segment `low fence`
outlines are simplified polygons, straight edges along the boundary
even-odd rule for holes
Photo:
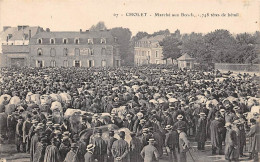
[[[234,71],[249,72],[259,72],[260,68],[260,64],[235,64],[219,63],[215,63],[215,69],[227,71]]]

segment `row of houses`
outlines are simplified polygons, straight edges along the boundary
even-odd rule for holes
[[[121,60],[117,38],[112,36],[111,32],[109,30],[93,31],[83,31],[81,30],[77,32],[52,32],[47,28],[45,31],[42,27],[19,26],[15,27],[5,26],[0,34],[0,67],[21,67],[25,66],[30,67],[97,67],[104,67],[108,66],[113,67],[117,67],[121,65]]]

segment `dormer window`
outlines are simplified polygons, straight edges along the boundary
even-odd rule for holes
[[[38,39],[37,42],[38,44],[42,44],[42,39]]]
[[[88,39],[88,44],[93,44],[93,39]]]
[[[55,39],[53,38],[50,39],[50,44],[55,44]]]
[[[79,39],[77,38],[74,40],[75,44],[79,44]]]
[[[106,44],[106,39],[105,38],[101,38],[101,44]]]
[[[67,44],[68,43],[68,39],[66,38],[63,39],[63,44]]]

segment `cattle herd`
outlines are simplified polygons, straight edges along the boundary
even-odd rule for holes
[[[54,162],[67,161],[74,162],[103,161],[108,162],[112,161],[123,162],[149,162],[158,161],[164,156],[170,161],[176,161],[183,162],[187,161],[186,154],[191,148],[191,141],[196,142],[196,150],[205,152],[205,142],[209,141],[212,146],[211,150],[213,156],[217,154],[223,155],[227,161],[236,161],[245,156],[258,162],[259,140],[259,76],[245,73],[224,73],[217,70],[204,71],[184,69],[177,69],[164,65],[150,66],[106,68],[31,68],[27,67],[21,68],[2,68],[0,76],[0,144],[15,144],[18,152],[24,152],[30,154],[30,162]]]

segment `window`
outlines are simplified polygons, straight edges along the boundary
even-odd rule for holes
[[[190,67],[190,63],[188,61],[186,64],[187,67]]]
[[[36,67],[44,67],[44,61],[40,60],[36,60]]]
[[[88,63],[89,67],[94,67],[94,60],[89,60]]]
[[[43,55],[43,52],[41,48],[38,48],[37,53],[39,56]]]
[[[68,67],[68,60],[64,60],[63,62],[63,66],[66,67]]]
[[[56,61],[55,60],[51,60],[50,65],[52,67],[56,67]]]
[[[156,58],[158,58],[158,51],[156,51]]]
[[[68,56],[68,50],[69,49],[65,48],[63,50],[63,56]]]
[[[156,64],[160,64],[160,61],[158,60],[156,60]]]
[[[106,44],[106,39],[105,38],[101,38],[101,44]]]
[[[75,54],[75,56],[79,56],[80,54],[80,49],[79,48],[75,48],[75,52],[74,50]]]
[[[55,44],[55,42],[54,38],[51,38],[50,40],[50,44]]]
[[[116,67],[119,67],[120,65],[120,60],[116,60]]]
[[[37,42],[38,44],[42,44],[42,39],[38,39]]]
[[[80,67],[81,65],[79,60],[74,60],[74,67]]]
[[[77,37],[75,40],[75,44],[79,44],[79,39]]]
[[[93,39],[88,39],[88,44],[93,44]]]
[[[90,49],[90,55],[94,55],[94,49]]]
[[[63,44],[67,44],[68,43],[68,39],[66,38],[64,39],[63,40]]]
[[[51,48],[50,51],[50,55],[51,57],[55,57],[56,53],[56,50],[53,48]]]
[[[101,55],[105,55],[106,53],[106,49],[103,47],[101,50]]]

